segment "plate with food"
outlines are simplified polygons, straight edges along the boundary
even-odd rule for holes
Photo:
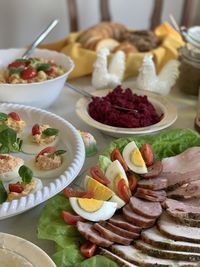
[[[0,233],[0,260],[1,266],[7,267],[11,266],[26,267],[31,267],[35,266],[40,267],[46,266],[51,267],[56,267],[55,263],[54,263],[48,255],[41,249],[37,246],[30,242],[20,237],[4,233]]]
[[[99,158],[97,165],[93,166],[78,178],[79,186],[78,191],[68,187],[60,194],[49,200],[40,217],[38,227],[38,238],[52,240],[58,245],[53,258],[57,266],[69,266],[69,262],[75,266],[110,266],[114,267],[121,266],[170,266],[199,266],[200,256],[199,242],[200,238],[199,228],[200,224],[199,168],[200,148],[200,136],[191,129],[170,129],[157,134],[117,139],[110,143]]]
[[[143,91],[135,89],[123,89],[120,85],[113,89],[114,90],[109,89],[94,91],[92,100],[84,97],[79,100],[76,105],[76,113],[84,122],[93,127],[100,130],[105,133],[112,136],[117,137],[136,135],[152,133],[165,129],[174,123],[177,118],[177,111],[175,105],[165,97],[163,97],[147,91]]]
[[[85,150],[81,135],[71,124],[62,118],[52,113],[43,110],[21,105],[13,104],[1,104],[0,107],[0,190],[0,220],[23,212],[43,202],[61,191],[67,185],[71,183],[78,174],[84,162],[85,156]]]

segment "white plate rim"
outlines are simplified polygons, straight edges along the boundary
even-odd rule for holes
[[[0,204],[0,220],[16,215],[36,206],[41,203],[52,197],[61,191],[73,181],[79,173],[84,163],[85,159],[85,149],[83,141],[80,135],[74,126],[66,120],[59,116],[48,111],[33,107],[17,104],[12,104],[4,103],[0,105],[1,109],[6,109],[6,108],[15,110],[19,110],[25,112],[37,112],[42,115],[46,115],[45,114],[54,120],[59,120],[61,124],[68,128],[71,133],[73,134],[75,142],[76,147],[74,147],[75,152],[75,156],[71,163],[62,175],[55,179],[55,181],[48,184],[48,186],[44,186],[39,190],[34,193],[30,193],[28,196],[24,196],[19,199],[8,202],[4,202],[3,204]]]
[[[24,258],[34,266],[41,267],[45,266],[52,267],[56,267],[56,266],[52,259],[40,248],[31,242],[27,240],[17,236],[5,233],[0,232],[0,248],[4,248],[21,256]]]
[[[88,115],[87,107],[90,101],[88,98],[84,97],[81,98],[77,101],[76,106],[76,112],[80,119],[81,119],[87,124],[93,127],[109,134],[126,135],[134,135],[147,134],[162,130],[170,126],[176,121],[177,117],[177,110],[175,105],[166,97],[151,93],[152,92],[137,90],[139,89],[132,89],[133,92],[139,95],[147,95],[147,96],[149,100],[153,104],[155,103],[161,107],[164,111],[164,115],[163,119],[159,122],[153,125],[147,127],[137,128],[125,128],[115,127],[103,124],[97,121],[90,117],[89,113]],[[110,89],[105,89],[101,90],[95,91],[92,94],[95,96],[104,96],[109,93],[107,92],[113,91]]]

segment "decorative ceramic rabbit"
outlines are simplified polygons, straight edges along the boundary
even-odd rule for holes
[[[162,69],[159,74],[159,75],[156,74],[155,65],[152,58],[152,55],[146,55],[143,60],[143,64],[139,70],[139,74],[136,80],[136,87],[139,89],[147,90],[152,91],[158,93],[162,95],[167,95],[170,91],[171,87],[174,85],[177,78],[179,74],[178,65],[179,67],[179,62],[176,60],[170,60]]]
[[[125,55],[123,51],[118,51],[114,54],[110,63],[108,67],[107,58],[110,53],[108,49],[107,48],[103,48],[98,51],[96,61],[94,65],[94,69],[92,75],[92,85],[97,89],[112,87],[121,84],[123,77],[125,69]]]

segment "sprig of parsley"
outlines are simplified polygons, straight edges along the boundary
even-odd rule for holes
[[[18,152],[22,150],[21,149],[23,141],[19,138],[18,139],[16,131],[11,128],[6,128],[6,129],[1,131],[0,134],[0,142],[1,146],[0,147],[0,153]]]

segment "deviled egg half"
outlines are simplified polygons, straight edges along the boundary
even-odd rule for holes
[[[21,133],[25,127],[26,125],[25,121],[20,118],[19,114],[13,111],[14,112],[7,113],[9,114],[1,112],[0,113],[1,116],[0,125],[4,125],[8,127],[13,129],[14,130],[18,133]]]
[[[144,174],[148,172],[146,165],[141,153],[136,144],[134,141],[132,141],[127,144],[123,150],[122,154],[123,156],[123,158],[127,164],[130,170],[131,170],[135,173],[140,174]]]
[[[55,147],[47,147],[41,151],[33,158],[25,162],[26,166],[28,166],[32,170],[35,177],[44,178],[53,178],[57,177],[63,173],[67,167],[68,161],[67,162],[66,150],[58,150],[57,151]]]
[[[48,124],[44,124],[38,125],[40,124],[34,124],[32,128],[31,133],[25,134],[27,135],[23,138],[22,151],[28,154],[36,154],[38,153],[48,145],[55,146],[57,143],[59,138],[58,136],[59,130],[55,128],[53,128],[49,125]]]
[[[4,182],[10,181],[18,177],[20,177],[19,176],[18,172],[20,167],[24,164],[24,160],[20,158],[12,156],[13,155],[7,154],[0,154],[0,179]]]
[[[87,199],[89,198],[83,198],[71,197],[69,199],[71,206],[75,212],[83,218],[94,222],[102,220],[106,220],[112,217],[114,214],[117,208],[117,203],[107,201],[99,200],[93,198]]]

